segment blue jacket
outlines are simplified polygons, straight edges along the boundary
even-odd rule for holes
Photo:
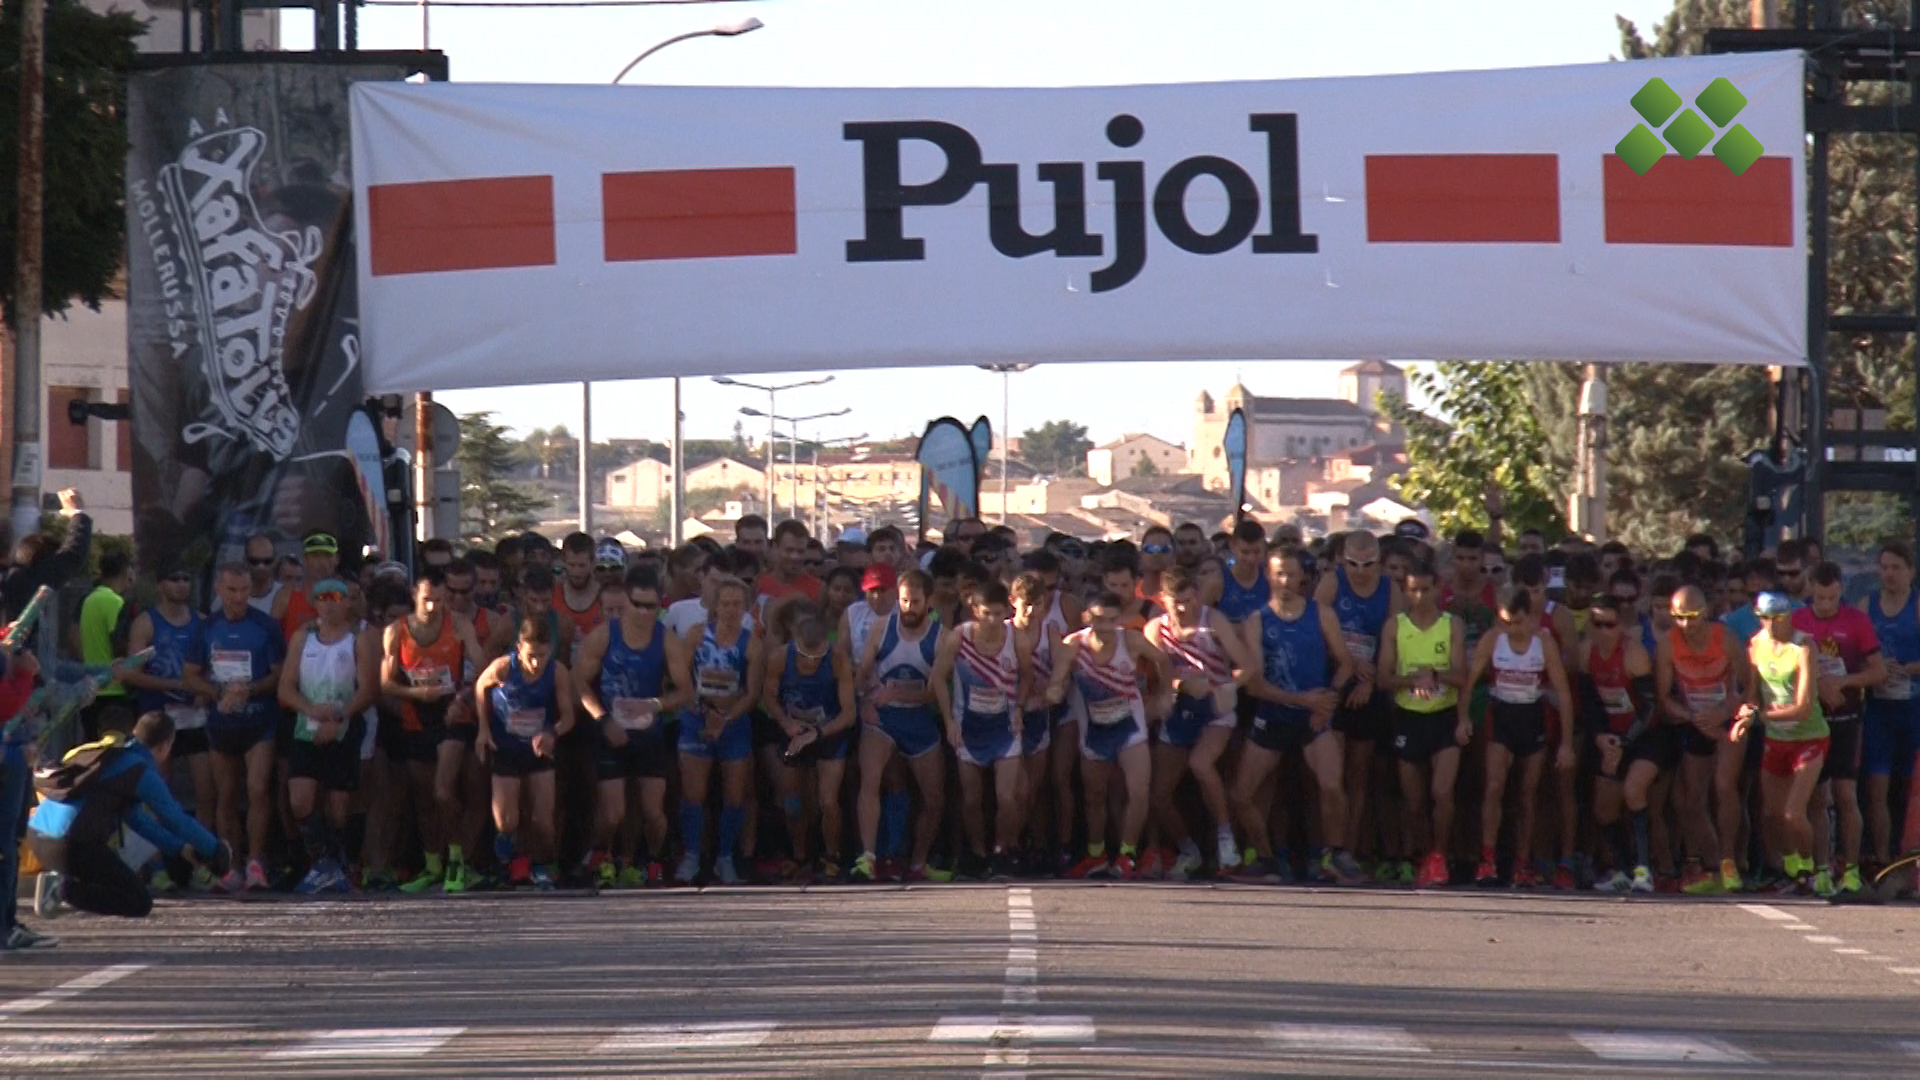
[[[218,840],[178,804],[171,792],[152,753],[138,741],[132,741],[109,761],[84,797],[68,803],[43,798],[28,822],[31,831],[53,839],[65,838],[90,799],[115,797],[106,791],[114,786],[105,783],[138,768],[142,770],[132,791],[132,799],[118,808],[116,818],[166,855],[177,855],[190,845],[199,857],[211,859],[218,854]]]

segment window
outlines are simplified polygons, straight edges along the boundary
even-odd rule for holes
[[[48,410],[43,422],[46,453],[45,467],[51,469],[80,470],[93,468],[90,458],[90,438],[100,421],[90,420],[84,425],[70,424],[67,414],[69,403],[75,400],[86,402],[90,399],[88,389],[71,387],[48,387]]]

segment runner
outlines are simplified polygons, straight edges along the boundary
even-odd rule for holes
[[[302,544],[303,578],[310,588],[283,587],[275,593],[271,613],[281,625],[290,641],[296,631],[311,624],[319,612],[311,598],[310,586],[338,576],[338,542],[331,533],[316,529],[307,533]]]
[[[1382,555],[1378,538],[1364,530],[1345,533],[1340,560],[1319,582],[1314,597],[1319,606],[1335,612],[1353,669],[1352,685],[1338,687],[1343,699],[1333,719],[1333,730],[1342,750],[1347,814],[1341,834],[1358,848],[1372,783],[1375,748],[1384,748],[1392,734],[1388,698],[1380,692],[1377,663],[1385,628],[1404,606],[1399,587],[1382,575]]]
[[[735,536],[734,547],[750,553],[758,559],[764,560],[769,553],[769,527],[766,519],[758,514],[749,514],[740,518],[735,524]]]
[[[734,865],[753,779],[752,738],[748,716],[758,698],[752,688],[762,685],[762,649],[747,620],[749,587],[739,578],[725,577],[715,584],[713,613],[709,622],[689,628],[681,639],[691,663],[695,702],[682,716],[678,747],[683,788],[680,821],[683,854],[673,880],[678,884],[692,884],[700,873],[705,835],[705,817],[712,769],[717,761],[721,774],[721,809],[713,871],[715,879],[726,886],[743,882]]]
[[[561,655],[566,659],[570,669],[577,665],[580,644],[588,633],[604,619],[599,605],[600,586],[594,579],[595,543],[585,532],[575,532],[566,537],[562,544],[563,578],[552,586],[552,610],[569,624],[569,632],[561,645],[566,649]]]
[[[468,742],[479,737],[469,696],[465,662],[467,655],[482,655],[482,646],[474,639],[472,625],[457,619],[447,607],[446,579],[441,571],[428,571],[413,585],[413,613],[387,627],[382,646],[381,693],[400,703],[406,789],[415,809],[424,857],[422,872],[400,888],[407,893],[421,893],[438,886],[447,892],[462,892],[470,886],[464,848],[455,837],[462,823],[459,796],[463,758]]]
[[[1837,564],[1822,561],[1812,569],[1808,605],[1792,613],[1792,628],[1811,637],[1818,667],[1817,692],[1828,724],[1830,742],[1813,805],[1816,894],[1828,897],[1838,890],[1857,894],[1863,886],[1859,865],[1863,827],[1857,787],[1862,745],[1862,701],[1865,690],[1885,684],[1888,671],[1872,621],[1862,610],[1841,604],[1844,578]],[[1833,830],[1827,811],[1831,806],[1839,827],[1839,851],[1833,851]]]
[[[1068,877],[1136,877],[1138,844],[1148,816],[1152,760],[1147,744],[1149,722],[1166,716],[1172,705],[1171,669],[1166,659],[1140,632],[1123,626],[1128,599],[1115,592],[1104,591],[1086,610],[1087,627],[1066,635],[1053,656],[1053,672],[1044,698],[1051,706],[1065,702],[1070,682],[1084,706],[1085,722],[1081,737],[1081,771],[1088,841],[1085,858],[1068,872]],[[1105,840],[1108,817],[1109,775],[1115,763],[1121,767],[1126,795],[1118,855],[1109,869]],[[1150,674],[1158,690],[1150,706],[1143,696],[1142,677]]]
[[[1412,884],[1422,888],[1446,886],[1451,877],[1445,850],[1452,835],[1460,752],[1470,738],[1470,731],[1461,731],[1454,717],[1467,656],[1463,620],[1441,609],[1438,576],[1430,562],[1416,562],[1402,579],[1407,610],[1396,617],[1383,641],[1379,669],[1382,689],[1394,694],[1394,751],[1403,795],[1408,835],[1414,850],[1428,852]]]
[[[1137,587],[1139,595],[1143,600],[1159,597],[1163,592],[1160,575],[1175,563],[1173,531],[1161,526],[1151,526],[1143,533],[1140,551],[1140,580]]]
[[[605,536],[595,543],[593,572],[596,585],[604,589],[606,585],[623,586],[628,566],[626,550],[618,540]]]
[[[590,867],[599,887],[663,885],[669,826],[665,808],[668,770],[674,750],[668,718],[694,699],[690,662],[684,642],[660,625],[661,597],[658,580],[650,570],[634,567],[617,586],[603,584],[599,603],[610,619],[590,632],[581,646],[581,663],[575,681],[586,716],[601,729],[595,752],[597,790],[595,828]],[[630,846],[613,857],[630,801],[637,797],[649,859],[644,866]]]
[[[972,598],[970,622],[943,630],[929,679],[946,728],[947,739],[958,759],[963,821],[973,864],[961,870],[962,875],[1003,880],[1011,876],[1010,854],[1017,847],[1023,826],[1020,795],[1023,758],[1023,701],[1032,676],[1031,667],[1017,647],[1011,620],[1011,601],[1006,587],[993,581]],[[994,841],[989,858],[983,802],[984,774],[991,770],[995,792]]]
[[[1246,689],[1257,702],[1254,722],[1234,778],[1232,804],[1260,862],[1244,870],[1242,878],[1274,884],[1292,882],[1292,868],[1276,854],[1265,810],[1257,796],[1285,753],[1300,749],[1318,787],[1322,830],[1327,848],[1322,867],[1341,885],[1358,885],[1364,876],[1345,846],[1346,801],[1340,740],[1329,735],[1341,688],[1354,673],[1334,610],[1311,599],[1311,586],[1299,552],[1279,548],[1268,559],[1273,598],[1241,627],[1249,664],[1255,654],[1261,658]]]
[[[855,678],[857,686],[872,687],[868,699],[874,707],[873,718],[864,720],[859,745],[860,792],[856,811],[862,848],[850,875],[857,881],[872,882],[876,877],[875,854],[881,815],[881,787],[884,772],[896,755],[906,759],[922,801],[906,878],[917,881],[926,879],[926,862],[945,811],[945,761],[938,752],[943,742],[940,719],[929,684],[940,628],[930,620],[933,579],[922,571],[910,570],[898,577],[896,610],[869,634]]]
[[[1792,600],[1785,593],[1763,592],[1755,602],[1765,630],[1749,644],[1754,674],[1746,703],[1741,706],[1732,734],[1736,741],[1745,737],[1752,723],[1765,724],[1766,746],[1762,764],[1761,786],[1768,827],[1775,835],[1787,878],[1777,892],[1796,895],[1813,895],[1812,827],[1807,807],[1817,784],[1829,746],[1829,731],[1817,691],[1818,663],[1812,637],[1792,627]]]
[[[1860,605],[1873,622],[1888,672],[1886,680],[1872,689],[1866,702],[1862,735],[1862,767],[1867,791],[1868,821],[1874,861],[1881,867],[1890,861],[1899,838],[1893,835],[1893,813],[1890,804],[1890,777],[1898,776],[1910,786],[1916,754],[1920,754],[1920,704],[1913,699],[1912,677],[1920,672],[1920,593],[1914,590],[1913,550],[1900,541],[1884,543],[1878,553],[1880,589]]]
[[[1241,630],[1203,602],[1196,574],[1186,566],[1177,565],[1163,573],[1161,601],[1167,612],[1148,622],[1145,638],[1167,656],[1172,668],[1174,701],[1154,750],[1151,803],[1163,839],[1175,843],[1178,854],[1166,860],[1168,877],[1190,881],[1203,866],[1202,853],[1188,832],[1175,799],[1179,783],[1190,770],[1203,803],[1216,828],[1218,865],[1229,870],[1240,864],[1229,800],[1218,766],[1235,730],[1235,700],[1256,666]]]
[[[206,620],[183,671],[186,689],[212,702],[206,729],[213,760],[217,831],[221,839],[237,851],[244,840],[248,858],[244,873],[235,865],[220,884],[229,892],[266,889],[269,884],[264,864],[274,802],[270,785],[274,762],[274,738],[279,718],[277,699],[280,671],[286,656],[286,639],[270,615],[251,604],[248,568],[232,563],[220,569],[215,582],[221,607]],[[239,807],[243,786],[247,805],[245,832],[241,832]]]
[[[1746,747],[1728,738],[1737,702],[1743,697],[1747,676],[1741,654],[1724,625],[1711,620],[1704,591],[1689,584],[1673,593],[1669,607],[1675,627],[1660,637],[1656,657],[1656,695],[1670,722],[1655,734],[1664,745],[1658,746],[1655,759],[1663,773],[1678,767],[1681,824],[1688,834],[1689,861],[1680,886],[1689,893],[1704,893],[1742,888],[1743,882],[1731,853],[1741,822],[1741,804],[1738,782]],[[1718,825],[1709,812],[1708,796],[1710,787],[1719,801]],[[1703,868],[1719,863],[1719,882]]]
[[[1045,691],[1052,678],[1057,643],[1084,624],[1084,608],[1067,581],[1067,563],[1059,553],[1043,548],[1022,558],[1024,573],[1037,575],[1044,590],[1038,597],[1027,595],[1033,606],[1025,626],[1039,626],[1027,639],[1034,674],[1029,712],[1047,712],[1052,728],[1042,733],[1034,723],[1023,725],[1023,740],[1029,760],[1029,821],[1043,779],[1052,785],[1053,872],[1064,874],[1078,862],[1072,844],[1078,808],[1074,796],[1074,776],[1080,755],[1078,749],[1082,726],[1081,707],[1070,691],[1067,701],[1054,705],[1045,704]],[[1031,870],[1042,870],[1041,834],[1036,831]]]
[[[1541,628],[1532,593],[1522,585],[1508,585],[1497,597],[1501,627],[1479,641],[1463,688],[1468,697],[1483,676],[1491,674],[1491,736],[1487,744],[1485,782],[1481,812],[1481,856],[1474,883],[1485,887],[1500,883],[1496,854],[1509,769],[1518,761],[1521,767],[1520,808],[1514,844],[1513,885],[1517,888],[1536,887],[1543,883],[1532,866],[1531,857],[1538,788],[1544,765],[1548,739],[1543,692],[1550,688],[1561,702],[1572,700],[1558,651],[1547,632]],[[1566,725],[1556,745],[1556,768],[1570,769],[1573,755],[1571,725]],[[1465,707],[1459,709],[1459,725],[1470,728],[1471,720]]]
[[[142,668],[129,670],[121,679],[135,690],[135,703],[140,714],[162,710],[173,720],[175,728],[172,755],[186,761],[195,799],[195,816],[202,822],[217,822],[217,804],[206,730],[209,699],[195,694],[184,681],[185,667],[202,632],[203,618],[189,603],[193,582],[193,572],[178,563],[163,567],[157,586],[158,603],[135,616],[128,630],[127,655],[136,655],[151,646],[154,655]],[[212,874],[203,867],[194,871],[195,884],[204,890],[212,885]]]
[[[1614,870],[1605,878],[1596,880],[1593,889],[1606,892],[1652,891],[1645,795],[1659,767],[1646,757],[1647,745],[1642,739],[1653,721],[1657,694],[1652,661],[1631,628],[1631,612],[1609,594],[1593,599],[1586,632],[1575,654],[1580,683],[1581,722],[1598,755],[1594,794],[1594,818],[1613,851]],[[1637,783],[1637,810],[1631,811],[1631,822],[1623,821],[1624,784]]]
[[[310,869],[295,891],[305,894],[352,891],[345,869],[344,833],[351,796],[358,790],[366,711],[380,691],[378,649],[355,633],[349,618],[346,582],[330,577],[313,584],[305,595],[318,612],[315,622],[294,631],[280,679],[279,702],[297,716],[289,770],[289,802],[305,846]],[[324,791],[324,806],[315,806]]]
[[[1055,720],[1068,713],[1068,705],[1048,706],[1044,691],[1051,680],[1053,654],[1067,629],[1064,616],[1059,615],[1060,594],[1049,587],[1041,569],[1028,568],[1017,576],[1010,589],[1016,650],[1030,673],[1023,702],[1022,743],[1023,762],[1020,798],[1022,820],[1030,827],[1032,840],[1022,869],[1030,875],[1050,870],[1052,861],[1034,812],[1040,807],[1039,794],[1049,782]],[[1070,781],[1066,789],[1067,808],[1053,806],[1055,849],[1063,851],[1070,845],[1073,820]],[[1049,566],[1057,570],[1058,562],[1052,554],[1043,550],[1030,553],[1023,562],[1030,567]]]
[[[809,778],[819,813],[823,852],[818,867],[818,881],[835,884],[841,879],[844,826],[841,810],[845,766],[857,717],[851,664],[845,651],[835,646],[825,614],[810,601],[801,600],[792,609],[792,632],[788,643],[767,666],[762,708],[788,738],[781,750],[782,767],[800,772],[796,785],[804,792]],[[785,806],[802,873],[809,862],[806,846],[810,839],[810,823],[800,800]]]
[[[476,754],[491,767],[493,813],[496,832],[493,852],[513,885],[530,883],[544,892],[555,888],[555,821],[554,756],[557,739],[573,728],[575,694],[569,670],[556,656],[554,627],[550,619],[533,617],[520,622],[516,650],[491,662],[479,677],[474,689],[479,711]],[[522,838],[522,790],[524,786],[530,807],[528,838]]]
[[[282,586],[275,572],[279,561],[272,538],[264,533],[255,533],[245,543],[245,568],[248,574],[249,586],[248,605],[265,614],[272,615]]]

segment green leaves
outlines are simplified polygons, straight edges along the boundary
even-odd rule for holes
[[[1395,491],[1429,508],[1443,532],[1465,527],[1484,528],[1489,524],[1484,506],[1485,488],[1490,480],[1505,492],[1507,528],[1513,532],[1535,527],[1555,539],[1566,529],[1561,499],[1566,477],[1550,462],[1548,437],[1537,419],[1526,379],[1525,363],[1442,362],[1432,372],[1415,370],[1410,376],[1412,384],[1433,406],[1434,416],[1414,409],[1401,399],[1383,394],[1382,408],[1406,429],[1409,471],[1393,480]]]
[[[1056,420],[1022,433],[1021,457],[1039,473],[1056,476],[1085,475],[1087,452],[1093,448],[1085,426],[1066,420]]]
[[[460,415],[461,442],[456,457],[461,471],[461,532],[471,542],[494,542],[511,532],[521,531],[535,523],[534,512],[546,506],[547,501],[509,478],[522,458],[521,442],[513,439],[505,426],[491,423],[492,412],[479,412]]]

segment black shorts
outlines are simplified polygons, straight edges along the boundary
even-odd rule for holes
[[[1348,709],[1344,703],[1354,684],[1350,683],[1341,693],[1343,704],[1336,710],[1331,728],[1351,741],[1386,742],[1392,739],[1391,701],[1386,695],[1376,692],[1366,704],[1358,709]]]
[[[209,726],[205,730],[209,746],[213,752],[234,757],[243,757],[257,745],[272,741],[276,734],[276,723],[270,721],[262,724]]]
[[[657,724],[653,729],[646,731],[629,731],[624,746],[612,746],[602,731],[598,733],[594,755],[595,778],[602,782],[632,779],[666,779],[669,764],[675,759],[675,747],[667,738],[662,726]]]
[[[289,753],[288,777],[315,780],[327,791],[352,792],[358,790],[361,764],[359,754],[365,733],[363,717],[354,717],[348,722],[345,733],[326,745],[295,739]]]
[[[1455,737],[1458,717],[1453,707],[1431,712],[1415,712],[1395,705],[1392,711],[1393,740],[1392,745],[1395,757],[1402,762],[1418,765],[1426,765],[1437,752],[1458,747]]]
[[[789,741],[785,733],[776,722],[761,709],[755,708],[750,714],[752,744],[756,752],[763,747],[772,746],[783,750]]]
[[[173,756],[188,757],[203,754],[210,750],[206,728],[195,728],[190,730],[176,731],[172,752]]]
[[[296,720],[295,714],[283,712],[274,724],[275,756],[281,758],[289,757],[295,740]]]
[[[1496,698],[1490,701],[1491,739],[1507,749],[1516,757],[1527,757],[1546,749],[1547,729],[1544,703],[1538,701],[1528,704],[1519,704],[1502,701]]]
[[[506,778],[521,778],[555,770],[554,758],[535,755],[529,747],[523,744],[495,745],[490,757],[489,768],[492,776]]]
[[[1820,780],[1856,781],[1860,771],[1864,724],[1858,715],[1850,717],[1828,718],[1830,746],[1821,771]]]
[[[1313,732],[1308,710],[1262,703],[1247,737],[1255,745],[1270,751],[1281,753],[1303,748],[1327,732]]]

